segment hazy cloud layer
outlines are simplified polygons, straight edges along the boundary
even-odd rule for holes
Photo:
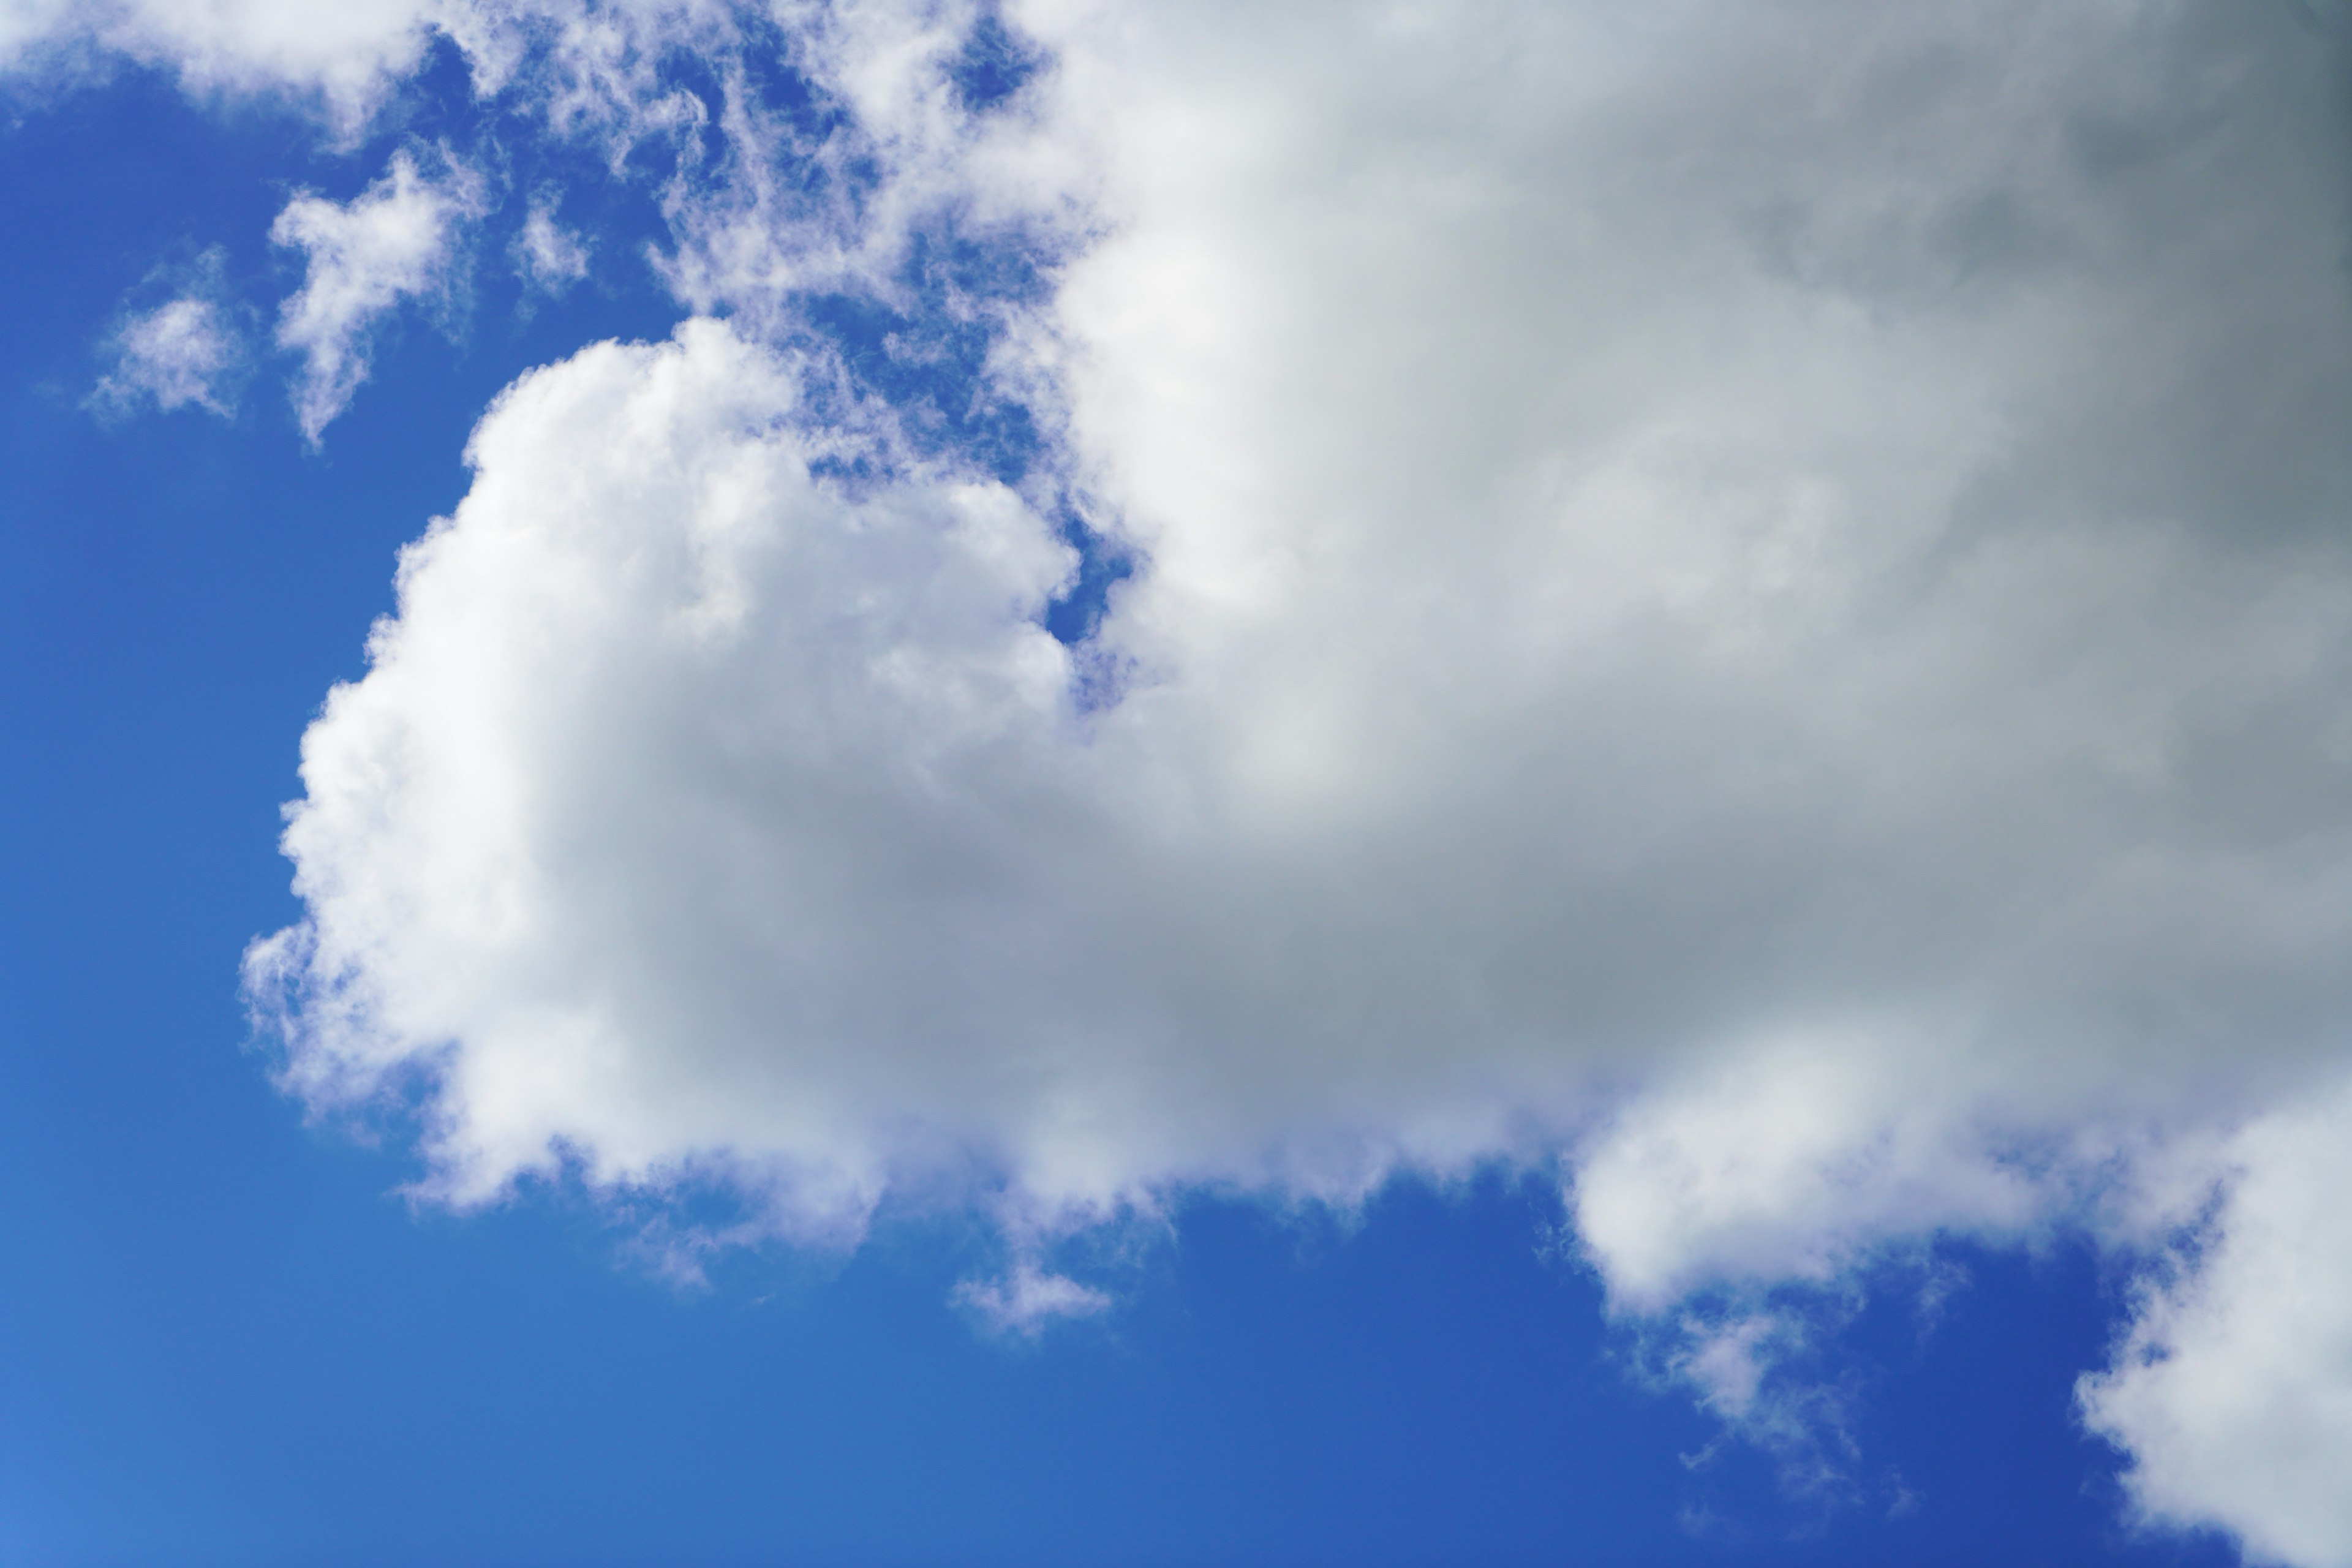
[[[1732,1422],[1769,1432],[1772,1365],[1802,1327],[1763,1299],[1949,1231],[1997,1239],[2074,1225],[2153,1268],[2117,1364],[2084,1389],[2153,1519],[2218,1524],[2283,1562],[2350,1563],[2351,1238],[2332,1218],[2352,1064],[2352,160],[2342,18],[2293,4],[1672,5],[1093,5],[1040,0],[1004,12],[1039,63],[1001,100],[981,101],[955,74],[977,11],[869,4],[785,8],[798,65],[845,117],[819,137],[732,88],[690,101],[630,49],[630,8],[562,17],[540,70],[481,16],[431,13],[564,129],[625,145],[708,124],[718,150],[665,186],[670,281],[698,319],[664,345],[599,345],[519,382],[477,432],[473,492],[403,558],[400,610],[311,731],[288,844],[310,918],[254,950],[252,984],[287,1033],[289,1083],[323,1107],[425,1081],[432,1191],[467,1204],[559,1169],[616,1189],[730,1181],[783,1234],[847,1239],[884,1201],[980,1201],[1005,1226],[1013,1262],[964,1304],[1008,1328],[1102,1303],[1045,1265],[1055,1237],[1202,1181],[1348,1199],[1399,1168],[1559,1161],[1576,1227],[1619,1308],[1684,1335],[1668,1363]],[[1023,488],[907,431],[804,332],[796,300],[842,288],[987,326],[989,394],[1023,404],[1045,438]],[[299,318],[312,435],[349,395],[365,321],[433,282],[429,260],[328,268]],[[910,300],[909,237],[950,231],[1039,263],[1033,294]],[[1078,647],[1040,627],[1077,566],[1059,521],[1071,500],[1140,564]],[[360,204],[304,209],[320,237],[380,212],[412,258],[439,257],[465,200],[400,165]],[[723,67],[740,34],[730,12],[661,14]],[[786,153],[839,178],[780,179]]]

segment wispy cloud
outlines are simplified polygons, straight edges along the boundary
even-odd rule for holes
[[[512,247],[518,272],[528,286],[550,294],[561,294],[588,275],[590,245],[582,235],[562,226],[556,217],[553,195],[543,195],[534,199]]]
[[[164,412],[191,405],[226,418],[234,415],[237,385],[247,361],[247,349],[228,310],[215,299],[190,293],[129,317],[107,342],[111,366],[100,376],[88,404],[100,414],[120,416],[147,405]]]
[[[369,374],[372,335],[381,319],[404,300],[442,295],[451,284],[461,226],[486,211],[487,186],[480,174],[443,150],[431,176],[420,172],[416,155],[404,149],[394,154],[384,175],[346,204],[306,193],[289,201],[270,229],[272,242],[305,254],[304,285],[281,306],[277,342],[304,357],[293,393],[298,419],[305,437],[314,445]]]
[[[1112,1307],[1108,1294],[1063,1275],[1042,1271],[1033,1263],[1022,1261],[999,1279],[967,1280],[956,1287],[955,1300],[978,1316],[993,1332],[1032,1338],[1055,1322],[1099,1315]]]

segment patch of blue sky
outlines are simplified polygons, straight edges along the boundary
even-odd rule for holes
[[[1034,46],[1004,23],[1000,10],[992,6],[978,18],[950,73],[968,110],[983,112],[1003,106],[1027,84],[1045,63]]]

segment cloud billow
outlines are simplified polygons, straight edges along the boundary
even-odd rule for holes
[[[1628,1317],[1667,1323],[1696,1294],[1735,1302],[1673,1363],[1748,1414],[1779,1331],[1762,1301],[1942,1233],[2012,1240],[2070,1225],[2155,1268],[2116,1364],[2084,1384],[2088,1420],[2134,1456],[2139,1504],[2297,1564],[2352,1563],[2341,1361],[2352,1247],[2326,1205],[2352,1070],[2352,192],[2342,18],[2291,5],[1488,4],[1469,6],[1005,5],[1025,71],[983,101],[958,85],[977,10],[842,4],[784,19],[831,130],[717,104],[718,156],[669,186],[667,275],[695,313],[667,343],[593,345],[515,384],[476,431],[472,492],[403,556],[399,608],[310,731],[287,839],[308,918],[253,950],[250,983],[286,1036],[288,1083],[322,1107],[424,1077],[427,1191],[468,1205],[558,1170],[633,1194],[719,1175],[782,1234],[843,1241],[907,1194],[983,1204],[1006,1227],[1016,1262],[968,1299],[992,1320],[1100,1310],[1097,1290],[1040,1269],[1051,1240],[1203,1184],[1349,1202],[1397,1171],[1556,1164],[1583,1247]],[[810,324],[826,291],[986,331],[979,396],[1021,405],[1040,435],[1025,474],[918,434]],[[1081,568],[1063,511],[1074,503],[1136,567],[1076,645],[1043,629]],[[907,258],[944,231],[1027,257],[1037,289],[910,290]],[[561,69],[531,81],[623,139],[676,117],[656,80]],[[2282,1434],[2300,1460],[2258,1471],[2213,1462],[2215,1435]],[[854,200],[772,179],[792,155],[864,174]],[[694,36],[720,58],[753,35],[704,6]],[[430,16],[488,58],[490,22]]]

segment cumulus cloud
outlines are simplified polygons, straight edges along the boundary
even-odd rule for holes
[[[191,405],[226,418],[233,414],[247,356],[243,335],[220,295],[221,257],[215,251],[197,263],[190,289],[158,306],[128,315],[109,337],[105,350],[112,366],[101,375],[88,402],[100,415],[121,416],[147,405],[165,412]]]
[[[2352,1507],[2345,1503],[2346,1455],[2352,1452],[2352,1217],[2343,1198],[2352,1183],[2352,1095],[2341,1087],[2247,1125],[2231,1143],[2227,1193],[2192,1254],[2175,1258],[2171,1274],[2152,1288],[2111,1370],[2084,1380],[2080,1392],[2089,1423],[2133,1457],[2127,1480],[2137,1503],[2149,1520],[2180,1525],[2217,1525],[2235,1534],[2258,1561],[2330,1567],[2352,1563]]]
[[[461,225],[483,212],[486,190],[478,174],[444,153],[437,175],[421,174],[415,155],[404,150],[394,153],[385,174],[349,202],[339,204],[311,193],[298,195],[281,211],[269,232],[273,243],[305,253],[306,273],[302,288],[282,303],[277,338],[280,347],[301,353],[305,362],[293,393],[299,424],[313,445],[369,374],[371,334],[379,320],[404,301],[446,291],[451,281],[455,245]]]
[[[1807,1340],[1785,1297],[1943,1232],[2009,1239],[2070,1224],[2135,1257],[2168,1258],[2084,1411],[2129,1451],[2149,1517],[2218,1524],[2284,1562],[2344,1563],[2345,1270],[2352,1242],[2326,1219],[2352,1005],[2352,312],[2344,21],[2284,1],[1884,6],[1853,0],[1260,6],[1031,0],[1003,11],[1038,64],[1004,99],[975,102],[956,74],[977,10],[870,3],[791,10],[794,60],[838,117],[799,124],[721,68],[703,99],[644,63],[625,9],[565,17],[545,121],[627,142],[682,126],[664,272],[698,316],[666,344],[600,344],[517,382],[476,432],[472,492],[403,557],[399,609],[310,731],[287,839],[308,918],[253,950],[248,983],[286,1041],[288,1084],[322,1108],[425,1083],[425,1191],[467,1205],[561,1171],[632,1199],[715,1178],[742,1190],[770,1232],[840,1241],[887,1202],[950,1193],[1010,1217],[1023,1263],[962,1300],[1011,1327],[1097,1305],[1043,1261],[1043,1237],[1155,1205],[1187,1182],[1351,1200],[1397,1169],[1554,1163],[1615,1310],[1684,1333],[1667,1364],[1737,1427],[1781,1421],[1773,1361]],[[366,323],[439,283],[467,187],[406,162],[348,207],[302,197],[279,223],[313,267],[280,331],[310,358],[299,405],[313,438],[363,375]],[[1043,436],[1026,480],[906,433],[795,313],[810,290],[850,289],[987,329],[986,394],[1020,402]],[[1034,289],[916,300],[904,266],[925,235],[992,245],[1034,268]],[[1137,565],[1077,647],[1042,629],[1079,567],[1064,534],[1073,507]],[[727,67],[730,14],[695,7],[687,34]]]
[[[293,1072],[314,1095],[365,1087],[406,1058],[424,1034],[468,1042],[451,1066],[438,1178],[450,1197],[478,1200],[573,1147],[599,1181],[647,1182],[699,1155],[729,1151],[777,1167],[806,1230],[860,1216],[921,1117],[961,1133],[965,1095],[1023,1105],[1017,1073],[977,1049],[964,1076],[936,1058],[895,1051],[892,1017],[927,1036],[948,1028],[992,949],[1020,963],[1018,931],[990,932],[995,880],[1056,827],[1048,799],[1004,801],[1003,838],[980,832],[961,770],[994,769],[1023,792],[1054,787],[1029,761],[1061,732],[1069,656],[1034,619],[1073,567],[1068,546],[1003,487],[946,474],[860,495],[812,471],[837,448],[795,423],[797,368],[713,323],[692,322],[670,346],[599,346],[510,388],[474,437],[477,486],[456,513],[403,557],[400,616],[379,630],[369,680],[339,689],[305,744],[309,800],[288,830],[323,918],[261,950],[256,963],[305,985]],[[770,1048],[781,1030],[830,1042],[800,1063]],[[887,938],[908,963],[872,967],[860,949]],[[672,960],[707,973],[710,989],[676,990]],[[787,890],[830,887],[850,903],[803,902]],[[541,974],[526,992],[512,990],[516,963]],[[742,721],[700,724],[742,704]]]

